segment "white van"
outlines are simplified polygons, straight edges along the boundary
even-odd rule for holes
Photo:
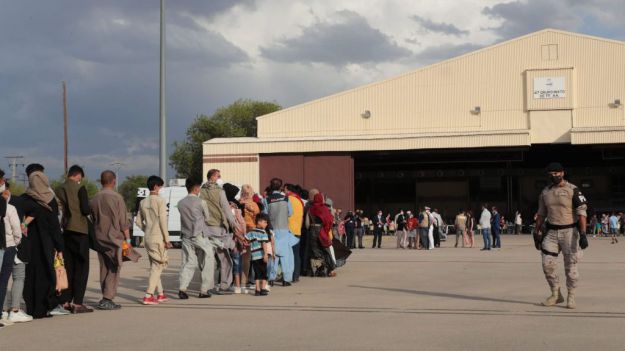
[[[180,200],[187,196],[187,191],[184,185],[184,179],[180,180],[170,180],[170,187],[163,187],[158,194],[165,199],[168,213],[168,226],[170,237],[170,241],[173,243],[178,243],[181,241],[180,237],[181,227],[180,214],[177,209],[177,205]],[[149,188],[138,188],[137,195],[136,209],[138,209],[138,203],[149,195]],[[144,236],[144,232],[135,224],[135,217],[133,220],[133,242],[138,242],[138,238]]]

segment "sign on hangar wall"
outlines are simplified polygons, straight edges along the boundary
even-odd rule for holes
[[[535,77],[533,80],[533,99],[545,99],[564,98],[566,97],[565,82],[565,77]]]

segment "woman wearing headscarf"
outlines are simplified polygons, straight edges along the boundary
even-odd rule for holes
[[[306,217],[306,226],[308,229],[308,245],[310,252],[310,257],[312,273],[316,275],[320,274],[332,277],[336,276],[335,270],[335,263],[331,256],[330,249],[332,246],[332,237],[331,233],[334,219],[329,208],[325,205],[324,196],[320,193],[316,193],[313,198],[313,202]]]
[[[27,313],[36,318],[47,317],[52,309],[58,305],[56,286],[56,275],[54,267],[54,260],[57,255],[62,258],[64,246],[58,215],[59,214],[58,205],[53,192],[50,188],[48,178],[43,172],[43,167],[38,164],[35,171],[29,172],[27,167],[29,185],[23,197],[25,215],[35,217],[28,227],[29,253],[29,259],[26,268],[26,275],[23,296],[26,303]]]
[[[233,262],[233,269],[234,291],[235,294],[247,293],[248,290],[242,290],[242,282],[244,289],[247,282],[247,274],[245,274],[245,280],[243,280],[243,273],[242,256],[244,252],[246,252],[249,245],[245,238],[246,228],[246,223],[243,217],[242,210],[242,204],[236,199],[236,195],[239,193],[239,188],[236,186],[226,182],[223,187],[232,212],[235,219],[235,225],[231,229],[235,243],[230,252]]]

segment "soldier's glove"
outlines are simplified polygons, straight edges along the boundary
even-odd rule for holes
[[[589,245],[588,242],[586,234],[581,234],[580,232],[579,244],[582,250],[586,249],[588,246]]]
[[[535,248],[540,251],[542,248],[542,235],[541,235],[537,232],[536,231],[533,235],[534,242],[535,244]]]

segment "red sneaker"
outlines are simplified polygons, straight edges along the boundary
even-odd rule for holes
[[[149,296],[151,297],[144,297],[142,301],[143,304],[146,305],[157,305],[159,302],[157,298],[153,295]]]
[[[157,296],[157,302],[159,303],[168,301],[168,299],[166,295],[165,294],[161,294]]]

